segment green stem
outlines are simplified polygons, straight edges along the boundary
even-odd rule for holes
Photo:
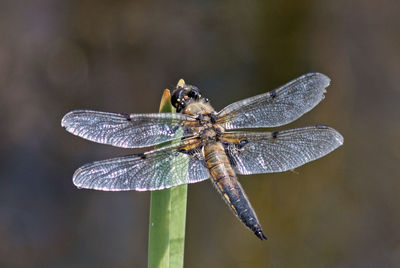
[[[184,251],[185,226],[186,216],[187,190],[187,185],[183,185],[174,188],[151,192],[150,212],[149,233],[148,260],[148,268],[161,267],[183,267]],[[176,112],[170,102],[170,94],[169,90],[165,90],[160,105],[160,112]]]

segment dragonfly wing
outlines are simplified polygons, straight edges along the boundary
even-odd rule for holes
[[[193,183],[205,180],[210,176],[208,170],[202,157],[200,151],[193,150],[189,153],[182,153],[179,146],[171,146],[147,152],[143,154],[139,154],[95,162],[87,164],[77,169],[73,176],[73,183],[80,188],[93,189],[107,191],[124,191],[128,190],[145,191],[159,190],[184,184]]]
[[[137,148],[146,147],[158,144],[178,138],[191,135],[190,131],[184,125],[184,123],[194,123],[197,121],[188,115],[180,114],[165,113],[149,114],[123,114],[84,110],[75,110],[66,114],[63,118],[61,124],[68,131],[73,134],[88,140],[100,143],[126,148]]]
[[[339,132],[327,126],[314,126],[310,127],[300,128],[290,130],[273,132],[252,133],[248,132],[237,132],[233,134],[243,141],[241,145],[232,143],[227,145],[227,152],[235,169],[238,174],[253,174],[264,173],[281,172],[293,169],[306,163],[317,159],[329,153],[343,144],[343,138]]]
[[[217,122],[224,125],[225,129],[252,128],[267,127],[274,127],[290,123],[312,109],[324,98],[325,88],[329,86],[330,80],[327,76],[319,73],[308,73],[288,83],[281,87],[266,93],[236,102],[226,107],[218,113],[218,117]]]

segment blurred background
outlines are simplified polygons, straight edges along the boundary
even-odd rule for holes
[[[0,8],[0,267],[145,267],[147,263],[147,242],[150,193],[134,192],[115,193],[79,190],[72,184],[71,177],[75,169],[88,162],[129,154],[135,151],[91,143],[67,133],[60,125],[61,117],[70,110],[81,108],[118,112],[157,112],[163,88],[173,88],[180,77],[199,87],[218,110],[235,101],[271,90],[307,72],[318,71],[328,75],[332,80],[325,100],[299,120],[280,129],[326,123],[341,132],[345,139],[344,146],[323,158],[287,173],[246,176],[240,178],[269,240],[261,242],[234,217],[208,181],[189,186],[185,262],[185,267],[400,267],[400,173],[398,168],[400,157],[400,87],[400,3],[394,0],[372,1],[318,1],[314,0],[298,1],[134,1],[52,0],[10,1],[1,0]]]

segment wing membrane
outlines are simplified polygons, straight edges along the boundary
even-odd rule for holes
[[[188,154],[179,152],[179,146],[174,145],[145,153],[137,155],[133,155],[90,163],[79,168],[73,175],[73,182],[77,187],[107,191],[124,191],[129,190],[144,191],[159,190],[184,184],[193,183],[205,180],[210,176],[200,152],[195,151]]]
[[[190,134],[189,130],[183,126],[183,122],[191,122],[195,124],[196,120],[189,116],[182,114],[163,113],[151,114],[123,114],[84,110],[76,110],[70,112],[63,117],[61,124],[68,131],[73,134],[91,141],[126,148],[137,148],[146,147],[158,144],[178,138],[189,136]]]
[[[295,120],[313,108],[324,98],[325,88],[329,86],[330,80],[327,76],[319,73],[308,73],[294,80],[279,88],[266,93],[236,102],[226,107],[218,113],[218,118],[217,122],[224,125],[226,129],[250,128],[267,127],[273,127],[287,124]]]
[[[238,174],[248,174],[267,173],[287,171],[324,156],[343,144],[343,137],[335,130],[326,126],[315,126],[276,132],[250,133],[251,132],[236,132],[235,135],[239,138],[247,138],[247,143],[241,149],[233,144],[228,145],[228,153]]]

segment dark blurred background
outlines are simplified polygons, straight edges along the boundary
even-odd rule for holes
[[[299,168],[295,172],[239,177],[270,240],[261,242],[234,217],[208,181],[189,186],[185,262],[185,267],[400,267],[400,176],[398,167],[400,158],[400,87],[400,2],[394,0],[372,1],[316,1],[198,1],[103,1],[83,0],[53,1],[49,0],[15,1],[1,0],[0,7],[0,267],[145,267],[147,262],[147,238],[150,194],[134,192],[114,193],[80,190],[74,187],[71,180],[74,170],[84,163],[132,153],[132,151],[92,143],[68,134],[60,125],[61,117],[70,110],[81,108],[118,112],[157,112],[162,90],[173,87],[180,77],[200,88],[218,110],[235,101],[273,89],[307,72],[316,71],[327,74],[332,80],[325,100],[309,113],[293,123],[280,129],[326,123],[341,132],[345,139],[344,146],[323,158]]]

